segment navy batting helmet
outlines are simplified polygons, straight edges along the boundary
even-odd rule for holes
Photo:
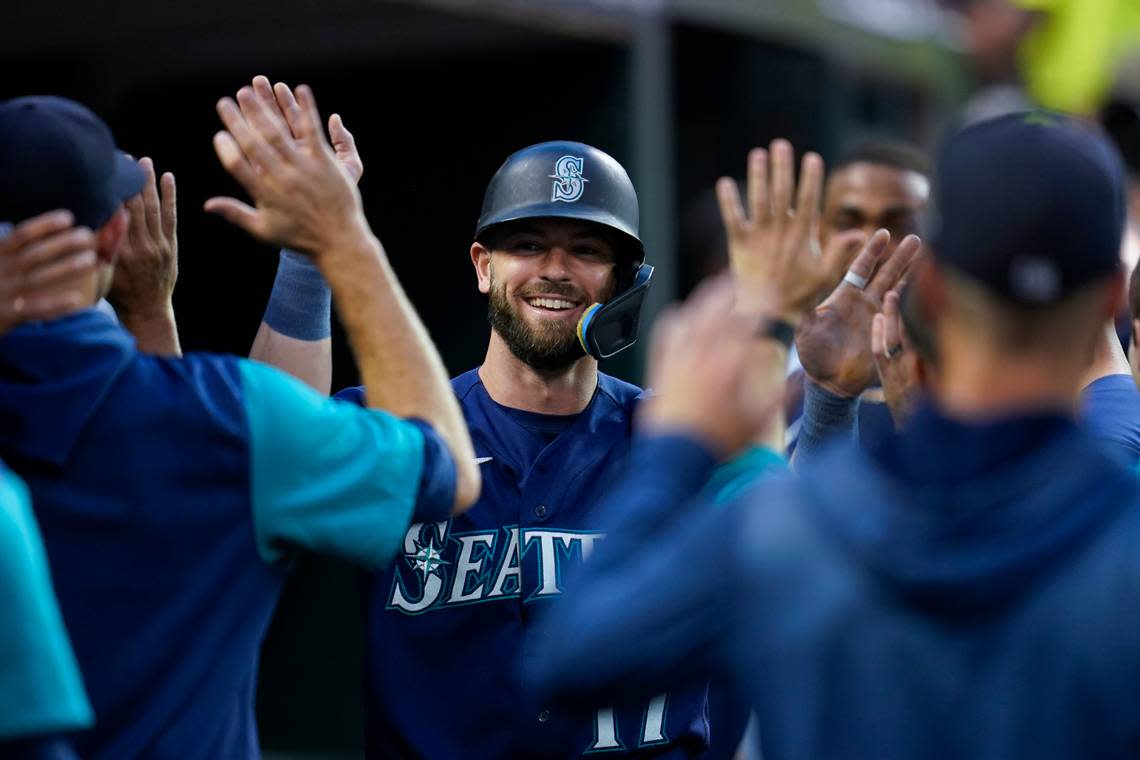
[[[554,141],[529,146],[509,156],[493,177],[487,188],[475,235],[478,240],[491,228],[502,223],[524,219],[551,217],[576,219],[598,223],[618,232],[629,244],[627,250],[638,267],[646,258],[639,237],[639,211],[637,195],[626,171],[616,160],[601,150],[579,142]]]
[[[525,219],[564,218],[593,222],[614,231],[622,242],[617,274],[618,290],[608,303],[592,305],[584,314],[577,332],[584,349],[597,358],[606,358],[633,344],[637,339],[640,309],[647,293],[653,268],[645,264],[645,252],[639,237],[639,208],[635,190],[625,169],[613,158],[601,150],[579,142],[553,141],[529,146],[509,156],[492,178],[486,190],[481,214],[476,227],[475,238],[482,241],[493,228],[506,223]]]

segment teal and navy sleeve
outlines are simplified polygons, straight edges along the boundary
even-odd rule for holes
[[[280,563],[299,550],[337,555],[369,568],[382,568],[394,556],[412,519],[445,519],[454,501],[456,470],[449,451],[430,425],[322,397],[292,377],[255,361],[240,363],[243,400],[249,427],[253,516],[260,553],[270,563]]]
[[[767,475],[787,471],[787,463],[783,456],[766,447],[755,446],[748,449],[735,458],[718,467],[713,473],[703,492],[706,497],[718,504],[727,503]]]
[[[3,622],[0,626],[0,742],[8,742],[24,737],[68,732],[91,726],[93,715],[55,597],[42,540],[29,505],[26,487],[0,465],[0,599],[3,605]]]

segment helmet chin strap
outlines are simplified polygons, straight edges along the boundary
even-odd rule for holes
[[[596,359],[608,358],[633,345],[638,338],[640,314],[644,301],[647,297],[654,268],[643,263],[638,270],[630,287],[604,304],[595,303],[584,311],[577,325],[577,335],[583,349]]]

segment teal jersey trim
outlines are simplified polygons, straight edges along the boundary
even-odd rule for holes
[[[286,564],[298,550],[338,555],[366,568],[378,569],[388,564],[402,543],[416,504],[424,462],[424,433],[414,424],[382,412],[323,397],[297,380],[271,367],[248,361],[240,363],[243,398],[249,424],[252,510],[259,551],[267,563]]]
[[[704,494],[718,504],[727,503],[765,476],[774,472],[786,472],[789,468],[783,456],[766,447],[754,446],[732,460],[722,465],[715,470],[704,490]]]
[[[42,540],[29,504],[26,486],[0,465],[0,599],[3,605],[3,621],[0,625],[0,739],[5,740],[28,736],[73,731],[91,726],[93,715],[55,597]]]

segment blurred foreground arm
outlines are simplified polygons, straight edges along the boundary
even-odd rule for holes
[[[237,93],[245,112],[229,97],[218,102],[218,111],[227,129],[215,135],[214,147],[223,165],[252,196],[256,208],[232,198],[210,198],[205,207],[261,239],[311,255],[330,286],[364,381],[368,404],[406,418],[427,420],[448,446],[456,468],[456,508],[465,508],[478,497],[480,479],[467,429],[440,358],[391,269],[381,245],[368,226],[355,185],[342,169],[324,136],[312,92],[305,86],[297,87],[299,141],[294,140],[283,118],[261,102],[250,87]]]
[[[643,408],[629,476],[599,507],[607,537],[567,583],[565,596],[553,607],[534,640],[541,652],[528,676],[540,694],[587,703],[596,696],[640,696],[693,679],[707,679],[733,614],[734,587],[725,580],[731,563],[724,554],[734,529],[724,507],[698,498],[717,461],[743,448],[768,424],[780,406],[783,382],[770,383],[753,374],[760,342],[754,337],[755,325],[732,311],[732,283],[722,280],[702,286],[684,307],[659,319],[654,331],[650,376],[656,392]],[[715,523],[715,535],[708,534],[708,522]]]

